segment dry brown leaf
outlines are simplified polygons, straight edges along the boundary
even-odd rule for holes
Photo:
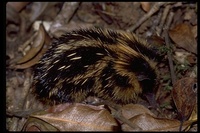
[[[173,87],[172,93],[172,97],[177,109],[180,116],[180,121],[183,121],[188,120],[188,119],[191,115],[192,111],[193,113],[194,108],[197,103],[197,79],[195,78],[190,77],[186,77],[186,78],[181,79],[176,82]]]
[[[17,69],[25,69],[30,67],[38,63],[38,62],[42,56],[46,51],[48,48],[48,47],[45,43],[43,50],[42,48],[41,52],[38,53],[34,58],[29,61],[22,64],[17,65],[13,66]]]
[[[193,53],[197,54],[197,41],[195,40],[195,36],[194,36],[190,26],[186,24],[177,24],[179,25],[175,25],[177,26],[171,30],[169,30],[169,35],[172,40],[176,43],[177,47],[180,47],[184,49]]]
[[[196,122],[197,120],[197,104],[196,104],[193,110],[191,115],[190,116],[189,120]],[[190,125],[186,130],[187,132],[190,128]]]
[[[121,110],[123,116],[128,119],[133,123],[144,131],[179,131],[180,123],[180,121],[179,120],[164,118],[158,118],[148,109],[142,105],[136,104],[130,104],[123,106]],[[123,123],[121,127],[122,131],[141,131],[142,130],[137,129],[134,129],[127,125],[128,124]],[[191,125],[195,120],[193,119],[189,121],[185,121],[183,124],[182,129],[185,129]]]
[[[141,114],[134,117],[130,119],[131,122],[139,126],[142,130],[143,131],[178,131],[180,126],[180,121],[172,119],[162,118],[157,118],[149,114],[145,113],[143,114]],[[122,126],[122,130],[125,131],[137,131],[133,129],[128,126],[129,125],[123,124]],[[183,129],[187,128],[190,125],[195,121],[187,121],[183,123]]]
[[[161,47],[159,46],[164,46],[165,44],[165,40],[159,36],[155,35],[153,35],[148,37],[147,36],[147,41],[148,43],[153,45],[154,46]]]
[[[50,124],[49,123],[37,118],[31,117],[30,117],[24,125],[22,131],[59,131],[58,129]]]
[[[197,35],[197,25],[191,27],[193,28],[191,29],[193,34],[196,39]]]
[[[150,9],[150,3],[148,2],[140,2],[142,9],[146,12],[148,12]]]
[[[145,113],[149,114],[153,116],[155,115],[149,110],[149,109],[142,105],[138,104],[128,104],[124,106],[123,106],[121,110],[122,114],[125,118],[129,119],[137,115]]]
[[[147,42],[153,46],[155,50],[155,52],[159,53],[161,55],[165,54],[166,52],[167,51],[162,49],[165,47],[165,40],[159,36],[155,35],[153,35],[148,37],[147,38]]]
[[[109,111],[107,110],[102,106],[95,106],[77,103],[73,103],[75,104],[65,104],[56,106],[50,109],[45,113],[30,116],[39,119],[51,125],[60,131],[113,131],[117,129],[118,125],[115,120],[111,115]]]
[[[20,11],[28,4],[31,2],[8,2],[7,4],[11,5],[15,10],[19,12]]]
[[[198,121],[197,120],[197,112],[198,114],[197,109],[197,104],[196,104],[189,119],[190,120]]]
[[[22,58],[17,62],[17,64],[21,64],[26,62],[33,58],[41,49],[43,46],[45,38],[45,30],[43,26],[43,24],[41,24],[39,28],[38,33],[35,39],[34,40],[31,50]]]
[[[196,64],[197,62],[197,57],[193,55],[188,55],[187,57],[187,61],[191,64]]]
[[[23,69],[28,68],[38,63],[39,60],[46,51],[48,49],[48,45],[49,45],[51,40],[49,36],[45,30],[43,26],[43,24],[41,24],[39,29],[37,37],[36,36],[33,46],[35,47],[31,48],[31,49],[24,57],[17,62],[17,65],[14,66],[14,68],[19,69]]]

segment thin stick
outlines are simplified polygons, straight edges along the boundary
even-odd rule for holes
[[[168,34],[168,30],[172,21],[174,14],[173,12],[170,12],[167,23],[166,22],[166,27],[164,31],[166,45],[169,49],[170,47],[169,37]],[[173,63],[171,53],[170,51],[167,52],[169,64],[171,77],[172,81],[173,86],[176,80],[176,77],[174,71]]]
[[[169,12],[171,8],[171,5],[167,5],[164,10],[163,13],[160,24],[158,27],[157,34],[160,35],[161,35],[163,28],[165,22]]]
[[[115,111],[112,112],[112,114],[115,118],[120,120],[124,123],[128,125],[134,129],[135,130],[142,131],[142,129],[140,127],[133,123],[122,115],[121,108],[122,107],[118,105],[109,101],[106,101],[106,100],[102,102],[104,104],[114,109]]]
[[[73,17],[77,10],[81,2],[65,2],[60,13],[57,15],[54,21],[51,25],[50,32],[53,33],[54,29],[60,27],[65,24],[70,22],[70,21]]]
[[[116,111],[114,114],[113,114],[115,118],[119,119],[120,120],[124,123],[128,125],[135,130],[139,131],[143,131],[142,130],[140,127],[133,123],[122,115],[121,110]]]
[[[133,31],[137,28],[146,20],[160,9],[160,7],[166,3],[167,2],[158,2],[154,4],[150,11],[146,14],[135,24],[126,30],[129,31]]]

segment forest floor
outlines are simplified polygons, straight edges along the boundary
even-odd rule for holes
[[[49,105],[45,105],[36,99],[31,92],[34,66],[43,54],[47,42],[51,41],[52,38],[60,36],[67,31],[85,28],[98,27],[116,30],[122,30],[128,32],[134,32],[138,37],[146,40],[150,43],[154,43],[165,46],[162,50],[167,54],[162,59],[166,61],[160,62],[156,70],[159,76],[158,88],[155,93],[155,97],[159,107],[157,110],[150,108],[147,102],[142,101],[137,104],[128,105],[121,108],[122,114],[134,113],[138,114],[136,119],[135,115],[129,115],[127,119],[139,127],[135,129],[128,127],[126,122],[119,120],[109,123],[112,116],[108,114],[105,116],[110,118],[101,120],[106,123],[100,130],[105,130],[114,131],[108,125],[120,126],[119,129],[123,131],[178,131],[182,121],[182,130],[187,131],[197,131],[197,78],[197,3],[179,2],[86,2],[29,2],[8,2],[6,6],[6,131],[47,131],[51,130],[56,131],[70,130],[77,131],[95,131],[99,128],[83,127],[77,127],[77,121],[74,123],[68,119],[69,115],[65,105],[57,107],[51,107],[51,111],[45,112],[45,116],[41,112],[34,116],[30,117],[35,110],[41,110],[50,109]],[[91,111],[93,109],[102,110],[102,107],[93,107],[86,105],[78,104],[74,107]],[[83,124],[93,125],[98,124],[99,118],[91,124],[88,120]],[[86,114],[78,119],[91,118],[90,114]],[[56,108],[60,110],[68,115],[64,115],[59,111],[55,113]],[[39,26],[42,21],[45,29],[45,31]],[[76,126],[69,129],[69,123]],[[50,115],[49,120],[43,119]],[[39,50],[34,45],[40,46]],[[146,125],[144,128],[140,123]],[[139,115],[139,111],[144,113]],[[55,115],[52,115],[52,110]],[[79,113],[85,113],[84,111]],[[119,117],[115,117],[115,120]]]

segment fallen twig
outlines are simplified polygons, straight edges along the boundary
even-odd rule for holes
[[[164,32],[165,39],[166,45],[169,50],[170,47],[169,37],[168,34],[168,30],[172,21],[174,14],[175,13],[171,12],[170,13],[167,20],[168,20],[165,27]],[[171,53],[171,51],[168,51],[167,53],[169,64],[170,69],[170,73],[172,81],[173,86],[174,85],[176,78],[174,71],[173,63]]]
[[[165,4],[167,3],[165,2],[157,2],[159,3],[155,3],[148,13],[143,16],[138,22],[126,30],[129,31],[133,31],[137,28],[146,20],[160,9],[160,7],[164,5]]]
[[[140,127],[133,123],[128,119],[123,116],[121,110],[122,107],[117,104],[113,103],[109,101],[105,101],[107,100],[103,101],[103,105],[104,104],[114,109],[114,111],[112,111],[112,115],[117,119],[128,125],[134,129],[135,130],[140,130],[141,132],[142,129]]]
[[[167,5],[164,10],[163,13],[160,23],[159,27],[158,25],[157,34],[160,35],[161,35],[163,28],[165,22],[169,12],[171,8],[171,5]]]
[[[50,32],[52,33],[54,32],[52,32],[54,28],[57,28],[65,24],[69,23],[69,22],[72,18],[77,10],[80,4],[80,2],[65,2],[60,13],[59,13],[55,19],[55,20],[51,25]]]

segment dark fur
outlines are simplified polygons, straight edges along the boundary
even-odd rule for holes
[[[55,40],[37,65],[35,70],[34,77],[35,92],[42,98],[48,98],[60,102],[79,102],[85,99],[87,96],[92,95],[118,103],[133,103],[139,94],[148,92],[152,92],[155,87],[157,77],[153,60],[158,56],[151,46],[143,40],[138,38],[135,34],[119,31],[96,29],[87,29],[85,30],[79,30],[70,32]]]

